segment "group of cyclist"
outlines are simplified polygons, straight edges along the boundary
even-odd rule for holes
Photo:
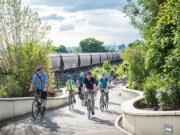
[[[96,114],[95,113],[94,109],[95,103],[95,96],[97,92],[98,89],[106,94],[108,102],[109,100],[109,94],[108,96],[109,91],[108,88],[112,86],[110,86],[110,81],[114,78],[113,76],[111,80],[110,77],[108,77],[106,72],[102,72],[102,77],[98,80],[93,77],[91,72],[89,71],[85,73],[83,72],[81,72],[76,79],[76,83],[74,78],[72,75],[68,74],[68,78],[66,84],[66,88],[69,93],[73,93],[73,99],[75,104],[76,102],[75,96],[76,90],[76,88],[78,88],[78,92],[77,92],[79,97],[82,101],[83,105],[87,105],[88,94],[90,94],[92,101],[92,115]],[[43,72],[43,68],[42,66],[38,66],[37,68],[37,72],[33,77],[29,91],[31,92],[34,86],[37,91],[38,94],[41,94],[43,111],[43,115],[46,109],[46,105],[48,81],[48,76]]]

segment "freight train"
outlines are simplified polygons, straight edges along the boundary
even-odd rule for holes
[[[53,54],[50,56],[52,65],[52,70],[55,72],[65,72],[69,70],[79,69],[92,67],[95,66],[100,65],[106,60],[108,60],[110,62],[117,62],[122,60],[119,54],[117,53],[77,53],[79,54],[71,53],[66,54],[60,53],[58,54]]]

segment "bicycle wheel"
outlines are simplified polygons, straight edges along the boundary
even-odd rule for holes
[[[40,111],[39,110],[39,102],[35,100],[34,100],[32,104],[32,115],[33,119],[37,119],[39,115]]]
[[[87,105],[88,117],[89,120],[91,117],[91,105],[90,100],[88,100]]]
[[[74,107],[74,99],[75,98],[71,97],[71,108],[73,111]]]
[[[108,109],[108,103],[109,105],[107,96],[105,96],[105,104],[104,104],[106,112]]]
[[[71,96],[69,96],[69,102],[68,100],[69,104],[69,110],[71,110],[71,105],[72,101],[71,100]]]
[[[100,100],[100,109],[102,113],[104,110],[104,102],[103,95],[101,95]]]

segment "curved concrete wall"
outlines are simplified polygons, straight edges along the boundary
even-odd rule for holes
[[[0,121],[7,119],[14,118],[18,116],[20,116],[31,112],[32,110],[32,103],[34,98],[32,97],[25,97],[21,98],[0,98]],[[68,103],[68,99],[66,95],[64,95],[60,97],[49,97],[47,103],[47,108],[53,108],[60,107],[67,104]]]
[[[141,110],[134,107],[134,104],[138,101],[144,98],[143,93],[143,92],[125,88],[126,87],[121,87],[122,91],[122,96],[126,96],[133,99],[131,99],[123,103],[121,107],[122,113],[122,127],[126,130],[135,135],[180,135],[180,111],[161,111]]]

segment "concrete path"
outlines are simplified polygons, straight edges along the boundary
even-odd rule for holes
[[[118,88],[114,88],[110,90],[110,102],[108,111],[102,113],[99,109],[99,95],[97,95],[96,100],[96,104],[95,115],[90,121],[87,117],[87,109],[83,106],[81,106],[80,100],[76,98],[77,102],[75,105],[75,107],[74,111],[70,111],[68,107],[59,108],[47,111],[44,118],[42,120],[38,120],[34,121],[31,116],[30,114],[22,117],[17,118],[14,120],[3,123],[0,123],[1,128],[0,129],[0,135],[124,135],[115,127],[114,122],[119,115],[120,115],[121,111],[120,107],[122,102],[126,100],[125,98],[119,96],[120,89]]]

